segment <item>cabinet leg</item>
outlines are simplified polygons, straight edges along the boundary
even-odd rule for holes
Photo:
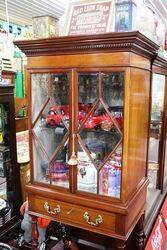
[[[32,248],[33,250],[37,250],[38,248],[38,238],[39,234],[37,224],[37,217],[35,216],[31,216],[32,218]]]
[[[144,215],[142,215],[137,224],[135,230],[135,236],[136,246],[136,250],[143,250],[144,248],[144,240],[145,236],[144,231]]]
[[[126,245],[126,241],[117,239],[116,241],[115,239],[115,248],[113,249],[118,250],[125,250]]]

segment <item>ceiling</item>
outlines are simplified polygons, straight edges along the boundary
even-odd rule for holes
[[[28,25],[32,23],[32,18],[36,16],[49,15],[58,18],[64,13],[66,7],[67,1],[68,0],[5,0],[0,0],[0,19],[7,20],[6,11],[6,7],[5,2],[7,2],[9,21],[17,24]]]
[[[167,0],[162,0],[162,1],[166,8],[166,12],[167,10]]]
[[[27,25],[32,24],[32,18],[36,16],[49,15],[54,16],[52,17],[60,18],[64,13],[68,2],[76,2],[73,0],[0,0],[0,19],[7,20],[6,9],[5,1],[6,2],[7,2],[9,21],[18,24]],[[167,25],[167,0],[143,0],[146,2],[151,3],[151,4],[159,15],[164,21]]]
[[[153,9],[155,11],[164,22],[167,26],[167,0],[144,0],[144,1],[146,4],[150,4],[152,10]]]

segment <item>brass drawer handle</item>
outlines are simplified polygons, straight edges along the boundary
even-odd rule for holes
[[[52,212],[50,208],[50,207],[48,203],[49,202],[45,202],[44,204],[44,208],[47,212],[48,213],[54,215],[55,215],[61,212],[61,208],[60,205],[56,205],[56,206]]]
[[[98,226],[98,225],[103,223],[103,219],[101,215],[98,215],[96,219],[95,218],[95,222],[90,221],[90,217],[88,213],[89,212],[85,212],[83,216],[84,219],[89,225],[94,226]]]

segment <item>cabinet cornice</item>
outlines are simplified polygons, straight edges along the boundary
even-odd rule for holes
[[[157,51],[159,46],[137,31],[131,32],[115,32],[103,34],[96,35],[92,35],[68,36],[51,38],[45,39],[17,41],[13,42],[28,56],[54,55],[73,54],[77,54],[99,52],[118,52],[116,51],[125,52],[133,52],[149,57],[155,57]]]

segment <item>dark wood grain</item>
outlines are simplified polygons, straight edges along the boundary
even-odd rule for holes
[[[13,211],[11,219],[11,220],[2,227],[1,228],[1,234],[3,234],[3,231],[10,227],[12,222],[13,223],[17,221],[20,215],[20,208],[22,201],[21,194],[20,189],[21,191],[20,178],[20,171],[19,166],[17,162],[16,140],[15,116],[14,101],[14,85],[0,85],[0,103],[4,104],[8,104],[9,108],[9,144],[11,161],[12,175],[13,195],[12,193]],[[9,183],[6,184],[9,185]]]

